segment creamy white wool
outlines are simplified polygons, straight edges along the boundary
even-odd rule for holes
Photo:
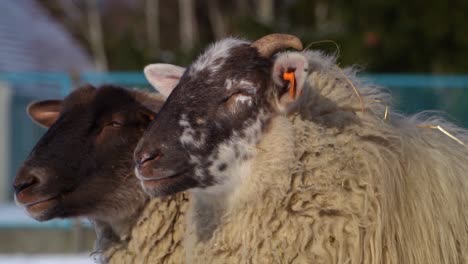
[[[308,51],[309,75],[304,85],[304,93],[295,106],[290,117],[278,116],[273,118],[262,139],[254,151],[248,171],[230,192],[210,196],[205,192],[199,202],[193,201],[187,228],[187,263],[424,263],[468,263],[468,149],[437,130],[417,128],[423,124],[441,125],[463,141],[468,142],[468,131],[457,127],[442,119],[425,114],[406,117],[390,111],[388,120],[383,119],[386,108],[392,110],[389,95],[355,77],[352,69],[341,70],[334,64],[334,58],[325,56],[321,53]],[[361,103],[349,82],[358,88],[366,109],[363,113]],[[209,237],[203,237],[205,231],[214,232]],[[209,227],[200,232],[200,223]],[[202,214],[204,208],[210,214]]]
[[[185,193],[179,193],[173,196],[162,198],[154,198],[148,203],[140,214],[135,224],[132,228],[129,241],[112,247],[102,254],[108,259],[109,264],[157,263],[166,264],[177,264],[184,263],[185,256],[184,243],[186,215],[188,206],[188,195]]]

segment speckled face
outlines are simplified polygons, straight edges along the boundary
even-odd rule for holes
[[[270,81],[271,60],[259,56],[257,50],[243,41],[228,39],[209,48],[202,56],[189,67],[144,135],[135,151],[136,171],[145,191],[154,196],[165,195],[191,188],[207,188],[214,189],[236,179],[235,175],[244,170],[254,150],[272,110],[267,101],[267,87]]]

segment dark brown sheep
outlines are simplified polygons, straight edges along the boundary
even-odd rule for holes
[[[27,110],[30,117],[39,124],[49,128],[36,145],[18,172],[14,182],[15,196],[17,203],[25,208],[29,215],[39,221],[43,221],[55,218],[86,217],[94,223],[97,235],[96,249],[104,250],[114,242],[119,242],[126,239],[137,216],[149,199],[141,189],[139,182],[133,174],[133,150],[151,120],[164,101],[164,97],[157,94],[125,89],[114,86],[104,86],[97,88],[85,86],[76,90],[63,100],[50,100],[37,102],[30,105]]]

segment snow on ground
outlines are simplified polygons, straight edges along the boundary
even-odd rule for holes
[[[70,264],[93,264],[94,262],[92,258],[87,254],[71,255],[73,254],[65,255],[67,254],[61,255],[0,255],[0,264],[65,264],[63,263]]]

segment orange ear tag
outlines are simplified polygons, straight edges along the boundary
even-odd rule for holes
[[[296,97],[296,91],[295,76],[294,72],[284,72],[283,74],[283,78],[285,81],[289,81],[290,85],[289,86],[289,94],[292,99],[295,99]]]

